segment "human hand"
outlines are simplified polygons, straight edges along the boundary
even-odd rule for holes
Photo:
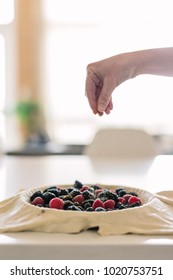
[[[111,83],[109,83],[109,79],[107,79],[105,74],[103,74],[107,71],[103,69],[104,65],[102,65],[103,61],[94,63],[88,65],[87,70],[85,93],[88,99],[89,104],[94,114],[99,114],[97,115],[102,116],[104,112],[108,115],[113,108],[112,97],[112,93],[113,89]]]
[[[109,114],[113,108],[112,95],[114,89],[126,80],[133,77],[135,73],[134,68],[135,64],[134,61],[133,53],[124,53],[110,57],[100,61],[92,63],[87,66],[87,73],[85,89],[85,93],[88,99],[89,104],[94,114],[98,114],[101,117],[104,113]]]

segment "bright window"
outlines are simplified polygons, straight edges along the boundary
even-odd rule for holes
[[[11,22],[14,18],[14,0],[0,0],[0,24],[7,24]]]
[[[75,142],[88,142],[97,127],[105,125],[129,126],[142,127],[154,133],[167,132],[165,131],[173,132],[173,112],[172,108],[173,90],[173,78],[150,76],[142,76],[126,82],[118,87],[113,94],[114,109],[111,115],[100,118],[92,115],[84,93],[86,69],[87,64],[122,52],[148,48],[163,47],[173,46],[172,25],[173,27],[172,4],[172,0],[147,0],[143,1],[135,0],[62,0],[43,0],[43,17],[45,30],[44,37],[42,58],[44,70],[42,84],[45,96],[47,114],[49,117],[48,125],[51,135],[59,141],[68,143]]]
[[[2,35],[0,33],[0,89],[1,97],[0,106],[0,110],[1,112],[4,108],[5,100],[5,52],[4,39]]]
[[[13,85],[13,81],[12,81],[11,77],[15,77],[13,72],[10,76],[10,71],[13,67],[13,63],[12,63],[14,55],[15,54],[12,54],[13,45],[13,41],[11,40],[12,28],[12,22],[14,18],[14,0],[0,0],[0,150],[2,143],[2,139],[5,140],[5,113],[6,109],[5,106],[7,102],[7,99],[11,98],[10,94],[12,93],[9,89],[11,84],[12,85]],[[14,92],[14,87],[13,90]]]

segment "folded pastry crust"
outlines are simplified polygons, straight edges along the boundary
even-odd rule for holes
[[[155,194],[150,193],[148,191],[136,188],[123,186],[127,191],[132,191],[137,192],[142,201],[142,205],[138,207],[112,211],[102,212],[73,211],[65,210],[60,210],[34,206],[30,204],[29,200],[32,194],[38,190],[43,190],[49,186],[42,186],[44,187],[33,188],[21,192],[12,197],[0,202],[0,233],[9,232],[29,231],[69,233],[76,233],[93,228],[95,228],[100,235],[115,235],[131,233],[140,234],[173,234],[173,191],[167,191]],[[121,186],[117,186],[99,185],[103,188],[111,189],[114,188],[123,187]],[[60,186],[65,188],[70,186],[68,185]]]

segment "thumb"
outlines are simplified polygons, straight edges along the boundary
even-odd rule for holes
[[[105,88],[107,87],[103,87],[103,88],[98,99],[98,111],[100,112],[104,112],[108,105],[111,99],[112,91],[107,89]]]

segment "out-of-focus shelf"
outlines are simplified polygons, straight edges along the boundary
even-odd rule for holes
[[[46,143],[44,144],[27,144],[23,147],[21,149],[11,150],[6,151],[6,155],[29,156],[35,156],[54,155],[81,155],[85,146],[86,145],[73,144],[69,144],[65,145],[50,143]]]

